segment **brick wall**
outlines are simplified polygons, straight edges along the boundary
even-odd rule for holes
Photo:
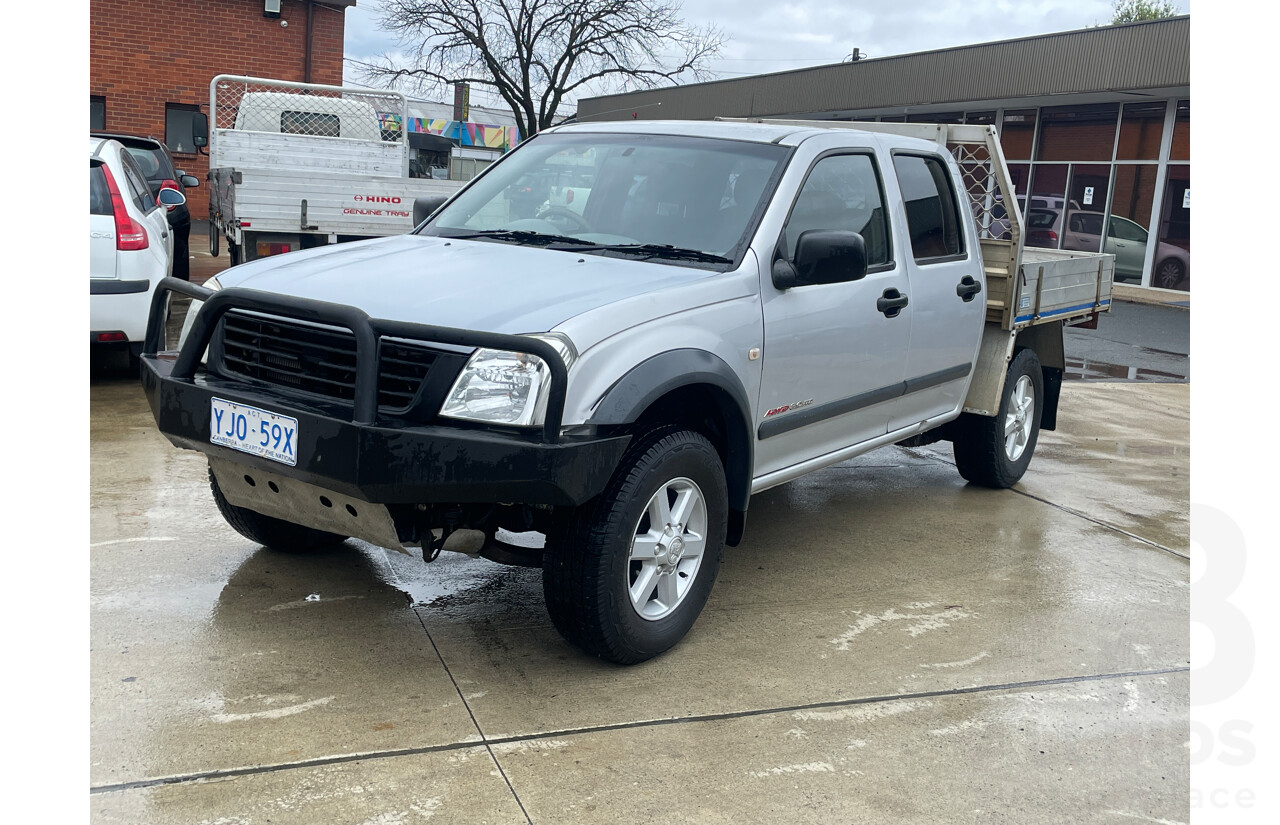
[[[105,97],[105,126],[108,131],[146,135],[164,140],[166,103],[195,104],[208,113],[209,83],[217,74],[238,74],[303,82],[305,75],[306,4],[300,0],[283,0],[280,19],[263,18],[263,0],[91,0],[90,95]],[[345,17],[341,9],[315,5],[311,80],[315,83],[341,85]],[[207,217],[207,156],[194,154],[175,154],[175,166],[202,180],[201,186],[186,192],[193,218]]]

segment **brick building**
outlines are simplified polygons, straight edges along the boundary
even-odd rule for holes
[[[90,61],[91,129],[152,136],[168,143],[177,167],[204,181],[208,170],[207,157],[197,153],[191,141],[189,112],[208,110],[210,80],[218,74],[236,74],[335,85],[341,85],[346,7],[357,5],[353,0],[93,0],[90,7]],[[187,191],[193,219],[207,215],[207,185]]]

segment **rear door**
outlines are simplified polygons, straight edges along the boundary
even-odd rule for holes
[[[115,234],[115,224],[110,196],[103,171],[103,162],[96,159],[90,159],[90,278],[117,278],[117,256]]]
[[[886,434],[894,400],[900,395],[912,320],[912,307],[881,310],[877,302],[886,295],[906,295],[908,285],[907,270],[894,256],[883,180],[885,172],[872,148],[840,149],[820,153],[811,163],[779,237],[778,254],[793,260],[799,234],[808,230],[841,229],[862,233],[867,248],[868,274],[857,281],[776,289],[765,265],[761,284],[765,335],[756,456],[757,477]]]
[[[984,270],[970,210],[961,206],[962,184],[945,157],[931,153],[899,150],[893,152],[894,180],[901,196],[894,200],[910,236],[904,246],[913,312],[911,338],[905,366],[905,392],[888,426],[894,431],[957,410],[963,402],[981,338],[986,311]]]

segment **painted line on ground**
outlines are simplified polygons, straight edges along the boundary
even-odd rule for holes
[[[326,766],[361,761],[448,752],[472,748],[484,748],[491,753],[493,746],[578,735],[674,725],[731,720],[812,710],[1006,691],[1015,691],[1041,687],[1165,675],[1190,672],[1189,665],[1156,669],[1074,676],[842,700],[729,712],[560,729],[535,733],[472,740],[428,746],[339,755],[268,765],[194,772],[90,787],[91,795],[270,773],[279,771]]]

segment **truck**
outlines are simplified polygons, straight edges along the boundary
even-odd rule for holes
[[[710,595],[724,549],[742,542],[752,495],[876,448],[950,440],[960,476],[976,485],[1008,489],[1027,472],[1040,431],[1056,428],[1066,324],[1091,325],[1110,307],[1114,260],[1107,254],[1024,248],[1023,222],[996,133],[989,126],[755,121],[577,123],[542,131],[447,200],[422,200],[412,233],[243,263],[201,287],[169,279],[154,302],[141,380],[159,429],[174,445],[207,454],[212,495],[225,520],[246,538],[277,550],[301,552],[355,537],[433,561],[443,549],[540,569],[548,613],[562,636],[588,653],[624,665],[668,651],[688,632]],[[537,216],[510,207],[516,183],[589,155],[594,165],[578,184],[582,208]],[[182,328],[165,333],[169,294],[193,301]]]
[[[397,92],[300,83],[220,74],[210,83],[209,192],[210,252],[216,257],[225,241],[232,265],[261,257],[336,243],[405,233],[413,227],[411,206],[416,198],[453,194],[463,182],[411,177],[411,150],[407,136],[408,110],[405,96]]]

